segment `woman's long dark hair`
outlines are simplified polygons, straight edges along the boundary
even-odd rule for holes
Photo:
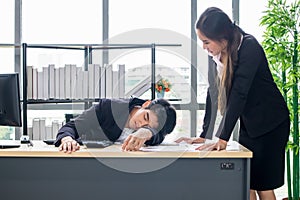
[[[237,64],[238,56],[238,48],[240,44],[242,30],[236,25],[231,20],[226,13],[224,13],[221,9],[214,7],[210,7],[205,10],[201,15],[199,19],[196,24],[196,28],[204,35],[211,40],[219,42],[226,40],[227,44],[226,50],[227,54],[222,59],[224,66],[224,71],[221,78],[219,82],[218,106],[222,114],[226,106],[227,96],[231,88],[234,70],[234,66]]]

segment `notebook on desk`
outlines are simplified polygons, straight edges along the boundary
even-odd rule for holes
[[[20,141],[14,140],[0,140],[0,149],[11,148],[17,148],[21,146]]]

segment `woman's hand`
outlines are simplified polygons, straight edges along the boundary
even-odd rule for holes
[[[196,150],[205,150],[209,151],[216,150],[218,151],[226,149],[227,145],[227,141],[220,139],[219,138],[218,142],[214,143],[201,145],[200,147],[196,148]]]
[[[61,139],[61,145],[59,147],[59,151],[63,151],[65,153],[71,153],[76,151],[80,149],[80,145],[78,144],[76,140],[75,140],[71,137],[70,136],[66,136]]]
[[[179,143],[183,141],[189,144],[198,143],[204,143],[205,141],[205,139],[200,137],[195,137],[191,138],[185,137],[181,137],[178,139],[174,141],[177,143]]]
[[[134,133],[129,135],[125,140],[122,146],[122,149],[126,151],[136,151],[140,149],[144,144],[144,143],[152,137],[152,132],[149,130],[144,128],[140,128],[135,132]]]

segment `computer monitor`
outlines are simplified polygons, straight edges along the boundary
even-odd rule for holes
[[[0,125],[9,126],[14,126],[18,127],[22,126],[21,119],[20,95],[19,84],[19,78],[18,73],[13,73],[9,74],[0,74]]]

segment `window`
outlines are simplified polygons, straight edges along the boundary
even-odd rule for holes
[[[26,42],[28,44],[95,44],[102,43],[102,1],[96,0],[79,0],[75,1],[69,0],[45,0],[41,1],[31,0],[24,0],[22,3],[22,42]],[[84,66],[84,50],[45,49],[28,48],[27,55],[27,64],[41,71],[43,67],[48,67],[49,64],[54,64],[56,68],[64,67],[67,64],[74,64],[78,67]],[[46,117],[46,129],[53,121],[58,120],[60,121],[64,119],[64,114],[76,112],[76,109],[70,110],[51,110],[51,105],[45,105],[38,106],[34,105],[29,107],[28,114],[28,128],[32,125],[34,117],[42,119]]]
[[[240,27],[246,32],[253,35],[260,42],[262,42],[262,38],[264,29],[260,24],[260,20],[263,15],[263,11],[266,10],[266,6],[268,1],[266,0],[260,1],[262,0],[256,0],[254,1],[240,1]]]
[[[41,1],[31,0],[23,1],[22,20],[23,37],[21,41],[31,44],[89,44],[102,43],[102,1],[94,0],[82,0],[76,1],[66,0],[62,1],[58,0],[45,0]],[[62,67],[66,64],[77,64],[77,66],[82,66],[83,64],[84,55],[82,51],[54,50],[44,49],[31,49],[28,53],[28,59],[27,64],[37,67],[47,66],[49,64],[54,64],[58,67]]]
[[[191,22],[190,17],[190,10],[191,2],[182,0],[166,0],[162,1],[158,0],[132,0],[128,1],[110,0],[109,11],[109,31],[110,43],[120,43],[149,44],[153,43],[160,44],[182,44],[182,47],[157,47],[156,56],[156,75],[160,75],[169,80],[172,84],[172,91],[167,93],[165,98],[175,98],[184,101],[189,101],[190,93],[189,88],[190,82],[190,78],[187,80],[183,78],[182,73],[189,76],[190,72],[190,26]],[[110,59],[116,63],[121,63],[126,65],[126,72],[131,74],[127,75],[127,82],[132,83],[130,77],[134,79],[138,76],[142,79],[150,75],[151,61],[151,51],[143,49],[123,51],[116,56],[113,56],[114,52],[110,50]],[[142,70],[146,70],[148,74],[143,77],[139,76],[139,74]],[[150,97],[149,90],[145,97]],[[132,70],[137,67],[140,70]]]
[[[110,31],[110,38],[120,34],[137,29],[145,29],[150,28],[171,30],[190,38],[190,2],[183,0],[142,0],[144,1],[136,0],[125,1],[115,0],[110,0],[109,3]],[[153,36],[148,35],[149,41],[152,41]],[[167,36],[165,39],[167,40]]]
[[[1,28],[0,35],[0,43],[5,44],[13,44],[14,42],[14,21],[15,17],[14,13],[14,1],[8,0],[1,0],[0,3],[0,30]],[[1,47],[0,50],[0,73],[7,73],[14,72],[14,48]]]
[[[1,44],[13,44],[14,42],[14,21],[15,17],[14,12],[14,1],[8,0],[1,0],[0,3],[0,41]],[[9,73],[14,72],[14,48],[12,47],[8,47],[0,46],[0,73]],[[12,127],[0,126],[0,139],[12,139],[14,138],[15,128]]]

